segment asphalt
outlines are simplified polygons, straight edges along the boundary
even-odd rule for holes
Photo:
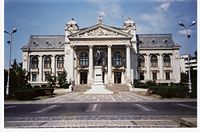
[[[197,109],[196,99],[161,99],[150,96],[139,95],[137,92],[142,92],[138,89],[133,92],[121,92],[116,94],[106,95],[87,95],[78,92],[74,93],[67,92],[66,89],[55,89],[55,95],[50,97],[36,100],[26,101],[18,101],[10,100],[4,102],[5,118],[5,128],[25,128],[42,127],[46,128],[51,127],[114,127],[156,127],[162,128],[163,127],[167,128],[168,127],[197,127],[197,117],[195,113]],[[176,120],[166,117],[170,115],[170,110],[175,110],[175,113],[170,116],[179,115]],[[48,121],[39,120],[44,116],[48,116],[48,114],[53,114],[54,119],[48,119],[52,117],[47,118]],[[66,112],[68,120],[58,119],[56,118],[62,117],[66,118]],[[58,112],[52,111],[57,108],[59,108]],[[48,111],[47,115],[40,114],[45,112]],[[161,111],[158,109],[162,109],[163,113],[157,114]],[[24,110],[24,111],[19,108],[20,104]],[[184,117],[180,113],[182,113],[186,112]],[[105,113],[97,113],[103,110]],[[14,110],[16,114],[12,115]],[[123,113],[127,113],[121,115],[118,113]],[[60,113],[58,116],[56,112]],[[174,105],[168,105],[170,104],[176,104]],[[132,110],[130,114],[129,110]],[[187,111],[193,111],[191,113]],[[84,112],[87,112],[86,116]],[[42,116],[40,118],[36,116]],[[151,114],[147,113],[151,112]],[[77,115],[74,113],[78,113]]]

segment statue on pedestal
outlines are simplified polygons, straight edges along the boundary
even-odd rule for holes
[[[101,65],[103,61],[103,54],[101,48],[100,50],[100,46],[96,53],[96,65]]]

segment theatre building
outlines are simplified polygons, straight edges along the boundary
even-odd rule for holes
[[[172,34],[136,34],[136,23],[129,18],[125,21],[121,28],[105,25],[100,16],[97,21],[96,25],[84,28],[79,28],[77,22],[73,19],[66,23],[64,28],[65,34],[63,35],[31,35],[27,45],[22,48],[23,54],[23,68],[30,72],[30,83],[34,85],[38,85],[47,83],[47,76],[52,75],[59,76],[63,71],[67,72],[67,81],[73,81],[75,85],[84,84],[93,84],[95,75],[95,66],[100,65],[102,68],[102,79],[104,84],[125,84],[130,85],[134,83],[134,79],[141,80],[142,83],[151,80],[160,83],[180,83],[180,56],[179,52],[180,46],[173,41]],[[101,63],[97,64],[97,50],[101,51]]]

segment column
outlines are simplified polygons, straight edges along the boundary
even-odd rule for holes
[[[130,61],[130,44],[127,44],[126,47],[126,70],[127,78],[127,82],[130,83],[131,82],[130,69],[131,68]]]
[[[51,66],[53,75],[56,75],[55,68],[55,55],[51,55],[53,56],[51,57],[52,59],[52,61],[51,64],[52,62]]]
[[[159,63],[160,75],[160,80],[162,81],[164,79],[163,76],[163,59],[162,54],[159,54],[159,61],[160,65]]]
[[[41,54],[39,57],[39,81],[42,82],[43,80],[43,58]]]
[[[111,46],[113,45],[108,45],[108,77],[107,75],[108,79],[108,84],[112,83],[112,63],[111,50]]]
[[[73,83],[75,78],[74,77],[74,45],[70,45],[71,49],[70,47],[70,53],[71,57],[70,60],[71,64],[70,62],[71,65],[70,70],[71,74],[70,78]]]
[[[88,79],[90,85],[91,84],[93,83],[93,45],[89,45],[89,81]]]
[[[145,80],[148,81],[150,80],[150,59],[149,54],[146,54],[145,67],[146,65],[146,73]]]

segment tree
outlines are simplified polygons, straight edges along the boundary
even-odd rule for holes
[[[67,73],[68,72],[64,71],[58,76],[58,83],[60,87],[65,88],[67,87],[68,83],[66,77],[67,79]]]
[[[10,85],[9,90],[9,96],[12,97],[13,97],[16,90],[21,89],[27,88],[29,85],[28,81],[29,77],[29,75],[26,71],[22,69],[22,63],[17,63],[16,58],[13,62],[12,66],[11,64],[10,73],[10,80],[9,85],[10,83],[9,87]],[[5,78],[4,83],[5,87],[4,85],[5,88],[7,84],[7,77],[8,75],[6,70],[5,69],[4,78]]]
[[[47,78],[47,80],[49,87],[54,87],[56,83],[56,76],[54,75],[49,75]]]

